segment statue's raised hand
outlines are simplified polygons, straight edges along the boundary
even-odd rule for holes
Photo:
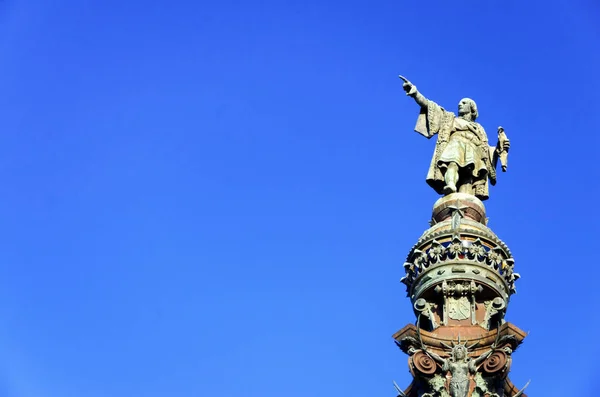
[[[417,90],[416,86],[409,81],[404,77],[400,74],[399,77],[403,82],[403,88],[406,92],[407,97],[408,96],[412,96],[416,94]]]

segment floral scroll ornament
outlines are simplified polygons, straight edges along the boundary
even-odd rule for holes
[[[464,247],[460,238],[456,237],[452,240],[452,243],[448,246],[447,251],[448,249],[448,255],[453,258],[454,258],[464,253],[465,248]]]
[[[445,253],[445,247],[441,244],[435,240],[433,240],[432,243],[431,247],[428,253],[429,256],[433,262],[438,262],[442,260]]]
[[[412,363],[415,369],[422,374],[427,375],[432,375],[436,372],[437,368],[437,364],[429,355],[422,351],[417,351],[412,357]]]
[[[415,250],[414,257],[413,261],[418,270],[418,271],[422,271],[423,269],[427,267],[427,258],[426,254],[419,250]]]
[[[475,241],[474,241],[468,249],[468,252],[471,257],[471,258],[481,260],[487,253],[487,252],[480,239],[479,238]]]
[[[488,253],[488,260],[490,265],[494,267],[494,269],[499,269],[499,268],[504,260],[504,259],[501,253],[501,248],[497,247]]]
[[[417,275],[415,271],[415,266],[414,264],[409,262],[405,262],[403,266],[405,270],[406,275],[399,280],[403,283],[409,288],[412,283]]]
[[[493,374],[494,373],[499,372],[505,369],[507,365],[507,356],[505,352],[501,350],[496,350],[485,360],[482,366],[484,371],[489,374]]]

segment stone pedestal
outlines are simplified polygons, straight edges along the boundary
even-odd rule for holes
[[[524,396],[507,378],[513,353],[525,337],[525,333],[504,320],[511,295],[515,293],[515,282],[520,276],[514,272],[514,260],[508,247],[488,228],[485,207],[480,200],[468,194],[454,193],[439,199],[434,205],[430,225],[410,251],[404,264],[405,274],[401,281],[405,285],[416,316],[416,325],[408,325],[394,335],[395,342],[409,357],[409,368],[414,377],[413,383],[401,394],[411,397],[443,397]]]

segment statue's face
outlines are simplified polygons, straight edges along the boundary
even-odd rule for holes
[[[459,102],[458,107],[458,112],[461,116],[466,114],[470,114],[471,112],[471,106],[470,102],[466,99],[463,99]]]
[[[455,358],[458,360],[463,360],[465,357],[465,351],[463,349],[459,348],[460,349],[456,349],[455,354]]]

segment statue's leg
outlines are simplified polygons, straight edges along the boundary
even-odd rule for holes
[[[459,190],[459,192],[469,194],[474,194],[473,187],[473,178],[472,173],[468,168],[466,173],[460,183]]]
[[[472,184],[468,183],[465,183],[460,185],[459,190],[460,193],[473,194]]]
[[[458,165],[454,161],[448,164],[444,177],[446,185],[444,189],[444,194],[456,193],[457,189],[456,185],[458,181],[459,173]]]

